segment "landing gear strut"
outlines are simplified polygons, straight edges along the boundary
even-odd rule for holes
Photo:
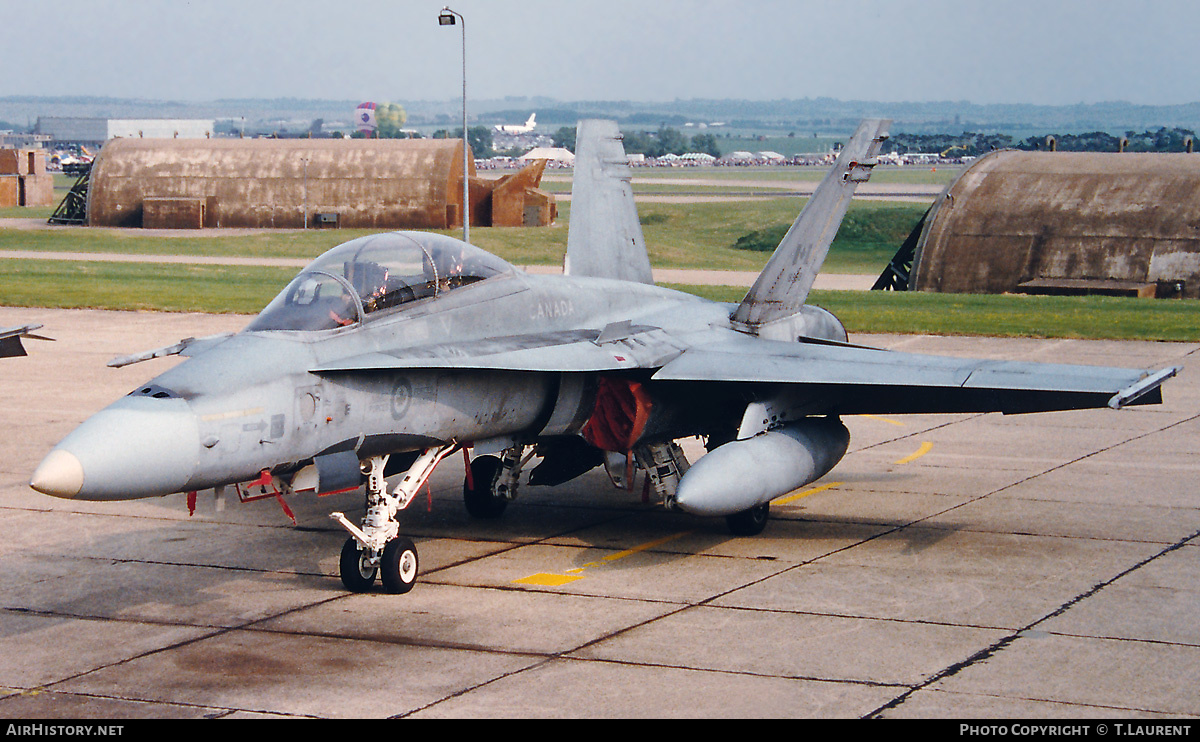
[[[371,457],[364,462],[364,470],[367,474],[366,501],[367,508],[360,527],[353,524],[340,511],[329,515],[352,535],[343,546],[339,564],[341,580],[346,588],[354,592],[365,592],[371,589],[377,576],[387,592],[395,594],[407,593],[414,586],[418,573],[419,565],[416,547],[411,540],[399,534],[398,511],[405,509],[441,460],[459,448],[456,443],[425,450],[410,467],[392,494],[388,494],[384,471],[388,455]]]

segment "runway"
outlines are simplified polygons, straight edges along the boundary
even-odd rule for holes
[[[1200,344],[856,335],[855,342],[909,351],[1039,361],[1186,368],[1164,387],[1164,405],[1026,416],[960,415],[850,418],[850,453],[825,479],[775,502],[766,531],[755,538],[730,537],[723,523],[670,512],[634,493],[614,490],[599,471],[557,488],[526,487],[498,522],[471,521],[461,503],[462,459],[448,459],[401,519],[421,554],[421,581],[408,596],[347,594],[337,578],[337,556],[345,535],[326,514],[360,507],[358,496],[290,501],[296,526],[273,500],[244,504],[203,499],[190,517],[183,496],[119,503],[79,503],[46,497],[27,488],[29,474],[51,446],[84,418],[178,361],[167,358],[110,370],[109,358],[242,327],[245,316],[0,308],[0,327],[40,321],[55,342],[26,341],[29,357],[0,359],[5,457],[0,464],[0,715],[9,718],[513,717],[972,718],[1193,718],[1200,715],[1200,502],[1196,483],[1200,477]]]

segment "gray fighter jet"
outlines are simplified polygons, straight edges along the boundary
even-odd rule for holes
[[[772,500],[828,473],[846,453],[849,435],[839,416],[867,413],[984,412],[1019,413],[1161,402],[1160,385],[1178,369],[1157,371],[994,361],[913,355],[850,344],[840,321],[805,301],[857,184],[868,178],[889,122],[866,120],[852,137],[740,305],[726,305],[654,286],[616,123],[584,121],[579,125],[565,276],[530,275],[452,236],[401,231],[356,239],[331,249],[302,271],[242,332],[193,340],[110,363],[117,366],[176,353],[188,359],[94,415],[51,450],[32,476],[31,487],[53,496],[93,500],[120,500],[235,486],[242,498],[350,491],[365,486],[366,512],[360,522],[331,514],[350,534],[341,553],[341,580],[350,591],[369,591],[377,577],[388,592],[407,592],[418,575],[417,549],[400,531],[399,516],[441,460],[464,449],[471,458],[464,486],[465,506],[474,517],[497,517],[517,492],[519,482],[554,486],[603,465],[616,485],[628,487],[640,469],[665,506],[701,516],[723,516],[738,535],[761,532]],[[708,452],[689,467],[676,440],[702,435]],[[523,479],[523,469],[536,455],[541,461]]]

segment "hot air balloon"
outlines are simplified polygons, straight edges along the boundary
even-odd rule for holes
[[[376,113],[377,105],[373,102],[364,102],[357,107],[355,113],[356,130],[369,136],[374,134],[377,128]]]

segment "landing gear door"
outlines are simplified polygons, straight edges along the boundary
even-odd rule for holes
[[[604,467],[611,482],[615,488],[627,490],[632,486],[632,457],[627,454],[609,451],[604,451]]]

